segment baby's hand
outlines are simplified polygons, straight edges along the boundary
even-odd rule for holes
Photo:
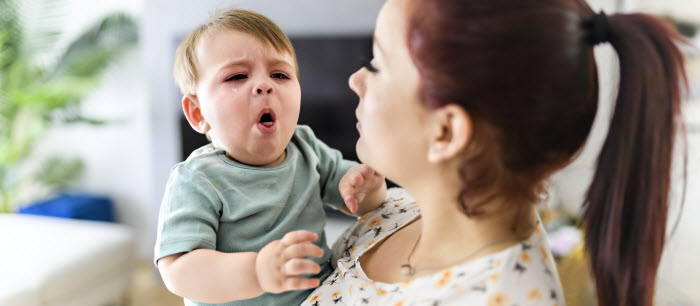
[[[339,186],[340,192],[348,209],[354,214],[358,211],[359,205],[365,198],[370,193],[383,187],[385,183],[384,177],[369,166],[363,164],[359,164],[349,169],[340,181]]]
[[[319,286],[319,279],[311,278],[304,278],[297,276],[303,274],[316,274],[320,272],[321,268],[318,264],[311,260],[303,259],[305,257],[323,257],[323,250],[311,242],[318,240],[318,236],[313,232],[302,230],[287,233],[282,239],[271,242],[264,247],[259,251],[255,265],[257,275],[260,286],[265,292],[278,293],[286,291],[299,290],[314,288]]]

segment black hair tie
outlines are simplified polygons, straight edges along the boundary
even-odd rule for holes
[[[602,11],[598,12],[600,13],[595,14],[590,22],[591,38],[591,44],[596,45],[610,41],[609,40],[609,27],[608,18],[606,14]]]

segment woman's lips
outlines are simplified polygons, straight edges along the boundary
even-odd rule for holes
[[[361,132],[361,123],[358,121],[356,125],[356,127],[359,133],[360,130]]]

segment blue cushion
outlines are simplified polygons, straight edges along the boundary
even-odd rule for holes
[[[19,214],[25,214],[40,215],[67,218],[78,219],[114,222],[113,207],[112,200],[106,197],[86,194],[63,194],[45,201],[32,204],[24,207],[19,210]]]

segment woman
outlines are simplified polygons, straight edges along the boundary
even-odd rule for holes
[[[611,43],[620,59],[620,81],[614,116],[587,196],[585,210],[586,238],[600,305],[652,305],[654,280],[664,241],[671,152],[680,106],[680,83],[684,78],[681,54],[673,42],[681,38],[661,21],[639,14],[605,16],[594,12],[581,0],[458,1],[454,0],[387,0],[376,23],[373,60],[350,78],[350,87],[361,97],[356,112],[360,134],[356,149],[360,160],[406,189],[391,189],[383,206],[359,219],[333,247],[338,269],[306,300],[305,305],[408,305],[421,304],[492,305],[564,305],[561,286],[535,208],[544,183],[552,173],[568,164],[580,151],[590,131],[598,104],[598,81],[593,49],[596,44]]]

